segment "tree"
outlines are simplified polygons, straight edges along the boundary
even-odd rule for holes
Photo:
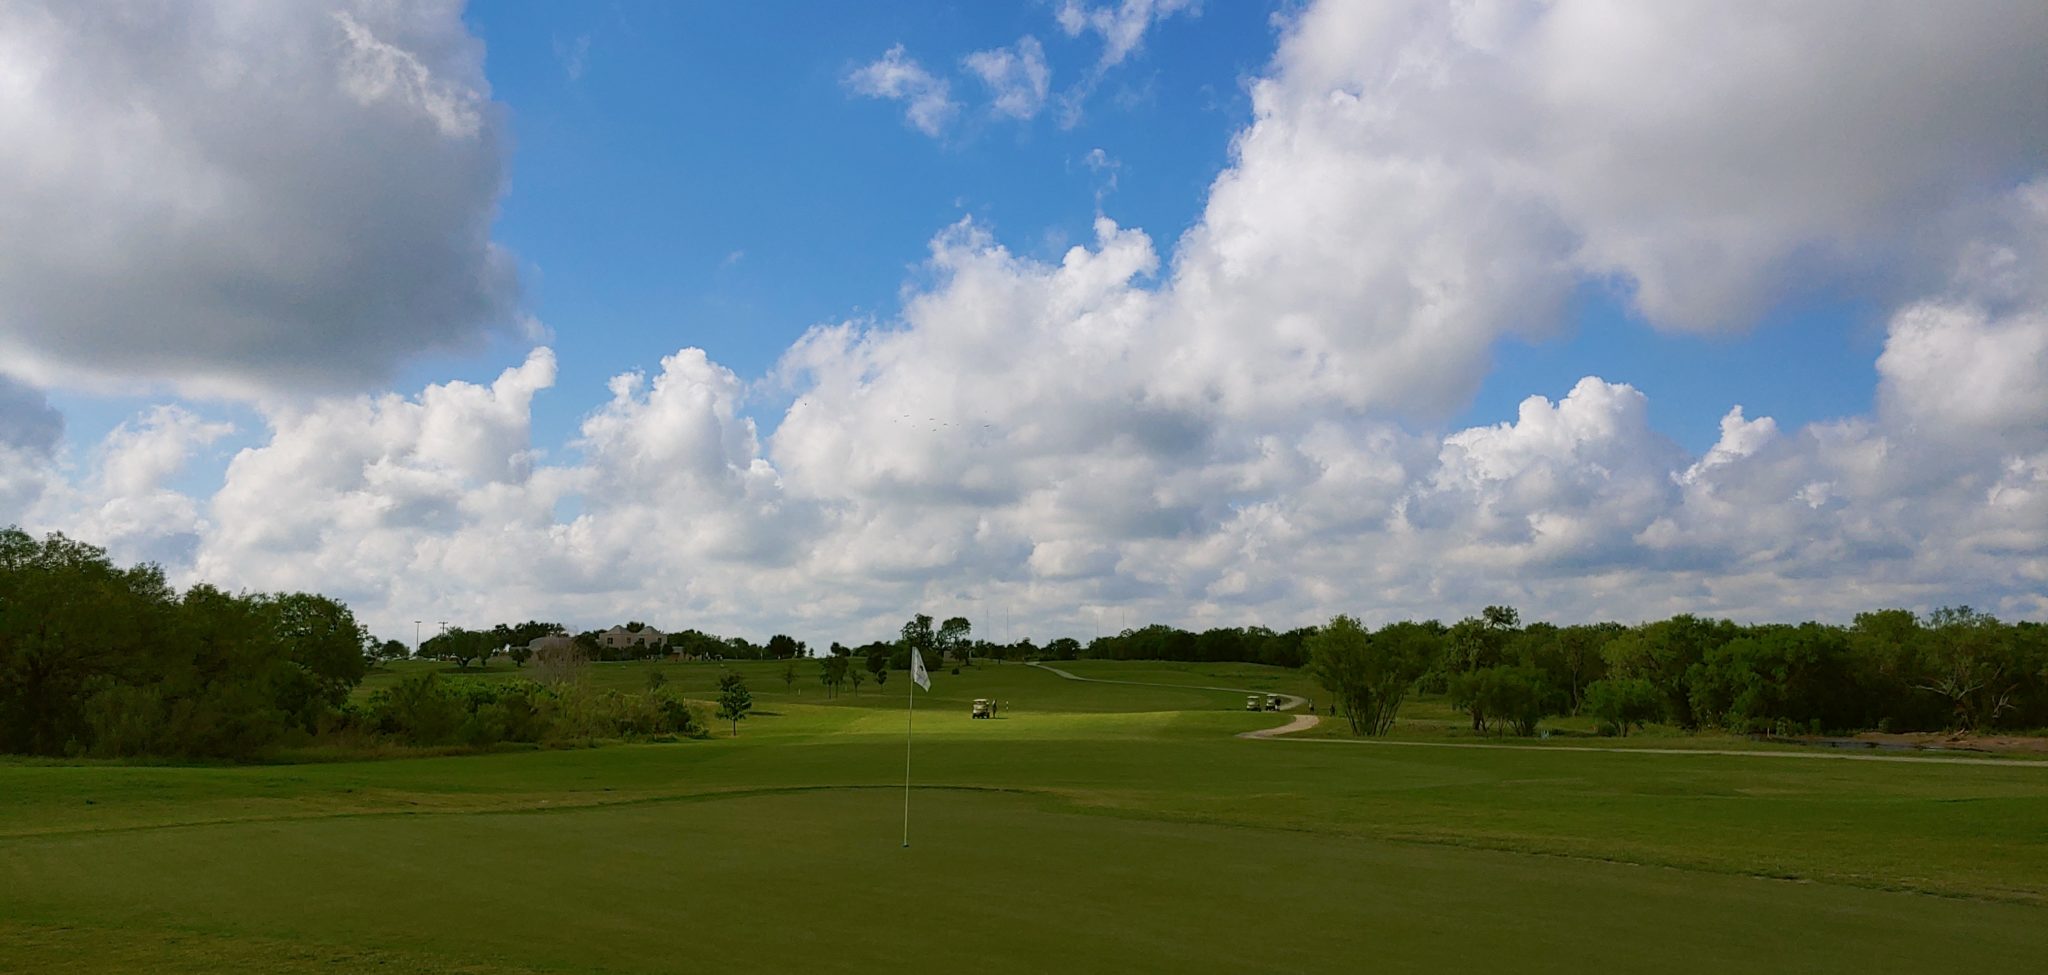
[[[1512,624],[1518,617],[1511,608],[1489,606],[1480,618],[1468,617],[1451,626],[1446,634],[1446,649],[1429,683],[1448,693],[1461,676],[1499,666],[1505,662],[1507,644],[1513,635]],[[1474,731],[1485,731],[1486,717],[1476,698],[1460,697]]]
[[[1578,714],[1583,705],[1585,686],[1605,675],[1605,664],[1600,652],[1602,647],[1620,629],[1612,624],[1567,626],[1558,631],[1555,645],[1570,714]]]
[[[2009,633],[1994,617],[1963,606],[1937,609],[1926,618],[1921,680],[1916,685],[1950,702],[1954,727],[1963,732],[1988,727],[2015,704],[2015,697],[2029,674],[2015,650]]]
[[[913,650],[921,655],[930,667],[936,668],[941,661],[933,654],[936,644],[936,637],[931,616],[919,613],[901,627],[898,650],[901,660],[892,659],[891,666],[903,670],[909,669],[909,659]]]
[[[378,644],[375,653],[376,658],[380,661],[386,661],[402,659],[410,656],[411,650],[399,640],[391,639]]]
[[[874,680],[879,688],[886,685],[890,671],[885,663],[883,666],[873,671]]]
[[[786,693],[793,691],[793,685],[797,678],[796,668],[793,657],[787,663],[781,676],[785,683]]]
[[[1612,677],[1592,682],[1585,688],[1583,710],[1596,718],[1601,734],[1627,736],[1631,727],[1639,729],[1649,720],[1657,716],[1662,706],[1660,694],[1648,680],[1641,678]]]
[[[941,655],[951,653],[955,659],[964,663],[971,663],[971,655],[968,640],[972,628],[969,620],[964,617],[954,617],[946,620],[941,624],[935,638],[934,645]],[[929,662],[935,665],[941,661],[936,658]]]
[[[1477,729],[1483,732],[1493,727],[1507,727],[1520,736],[1533,736],[1541,719],[1547,711],[1546,702],[1549,693],[1542,672],[1532,667],[1501,665],[1463,673],[1450,680],[1449,692],[1454,704],[1467,709],[1474,717]]]
[[[15,529],[0,530],[0,751],[75,755],[253,758],[293,727],[317,732],[368,670],[372,653],[384,653],[344,605],[316,594],[231,594],[201,583],[178,595],[155,566],[117,567],[100,549],[53,534],[39,540]]]
[[[848,668],[848,676],[854,688],[854,696],[858,697],[859,690],[861,685],[866,678],[866,671],[860,667]]]
[[[836,696],[837,689],[845,681],[850,665],[849,657],[829,655],[818,660],[821,672],[821,682],[828,688],[828,696]]]
[[[1317,680],[1342,707],[1354,735],[1383,735],[1390,729],[1409,687],[1428,667],[1436,653],[1438,637],[1420,624],[1406,623],[1389,625],[1376,634],[1369,634],[1355,618],[1340,614],[1306,640],[1310,668]]]
[[[514,661],[516,667],[521,668],[533,654],[531,646],[526,643],[513,643],[507,655]]]
[[[785,634],[778,633],[770,637],[766,645],[766,649],[769,656],[775,659],[792,658],[805,655],[805,644]]]
[[[473,661],[486,660],[499,644],[493,641],[493,634],[489,631],[473,631],[460,627],[454,627],[425,641],[420,649],[423,657],[454,660],[459,668],[466,668]]]
[[[292,593],[271,598],[267,605],[277,639],[281,642],[287,659],[294,665],[280,690],[279,704],[304,730],[313,731],[318,715],[345,702],[351,689],[364,677],[368,666],[360,652],[366,633],[346,606],[326,597],[304,593]]]
[[[1688,671],[1704,658],[1708,650],[1739,635],[1733,623],[1703,619],[1686,613],[1666,620],[1645,624],[1606,643],[1602,650],[1610,674],[1648,680],[1662,699],[1666,716],[1674,723],[1691,730],[1699,724],[1691,704]]]
[[[738,721],[744,720],[753,706],[752,697],[742,677],[735,672],[728,672],[720,678],[717,717],[722,720],[728,720],[732,725],[732,735],[736,738]]]

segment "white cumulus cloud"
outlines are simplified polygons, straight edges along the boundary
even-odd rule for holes
[[[188,391],[241,394],[350,387],[386,379],[399,362],[425,349],[471,349],[484,334],[515,328],[516,278],[510,258],[488,239],[502,176],[498,113],[482,76],[482,52],[453,3],[130,5],[108,8],[30,2],[0,7],[0,197],[0,359],[9,372],[47,382],[157,381]]]

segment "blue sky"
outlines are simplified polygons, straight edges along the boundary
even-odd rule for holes
[[[24,134],[0,159],[0,259],[0,450],[26,452],[0,486],[0,521],[68,531],[165,564],[177,580],[334,590],[378,616],[537,615],[731,626],[871,625],[935,600],[1018,606],[1057,627],[1135,615],[1186,623],[1302,621],[1333,613],[1449,615],[1506,598],[1556,620],[1691,610],[1763,618],[1966,600],[2017,616],[2047,612],[2035,471],[2048,471],[2048,335],[2036,270],[2048,248],[2041,12],[2025,5],[1875,10],[1853,31],[1825,4],[1724,11],[1715,5],[1192,3],[1176,0],[944,4],[335,3],[327,6],[169,9],[133,26],[32,4],[0,19],[0,38],[32,79],[0,104]],[[157,122],[146,138],[125,137],[138,104]]]
[[[1099,194],[1103,213],[1169,240],[1192,222],[1249,109],[1240,85],[1272,55],[1271,11],[1252,4],[1227,5],[1161,24],[1136,59],[1110,72],[1071,129],[1045,116],[1023,123],[972,117],[942,142],[899,122],[893,105],[853,96],[841,81],[850,69],[897,43],[945,66],[949,53],[1000,47],[1026,34],[1045,35],[1053,70],[1070,78],[1095,62],[1095,46],[1050,32],[1045,6],[886,4],[805,9],[806,31],[788,32],[789,10],[768,5],[643,5],[605,11],[553,4],[489,4],[466,15],[491,48],[487,74],[513,117],[513,181],[499,224],[501,238],[539,272],[531,279],[533,309],[561,339],[564,387],[598,391],[606,377],[625,368],[647,368],[680,345],[696,345],[744,376],[761,376],[805,329],[818,322],[892,317],[935,232],[967,215],[987,222],[1014,250],[1050,258],[1088,237]],[[1085,160],[1097,148],[1117,162],[1115,187]],[[415,379],[439,377],[435,364],[421,364]],[[574,408],[554,418],[564,432],[573,425]]]

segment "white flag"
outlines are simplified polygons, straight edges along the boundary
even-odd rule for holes
[[[929,676],[919,651],[914,647],[911,665],[911,676],[914,683],[925,690],[930,691],[930,681]]]

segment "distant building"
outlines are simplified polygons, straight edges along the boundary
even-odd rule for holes
[[[621,649],[629,646],[640,645],[659,647],[665,642],[666,634],[653,626],[646,626],[637,631],[628,630],[625,626],[615,626],[599,635],[600,646],[609,649]]]

